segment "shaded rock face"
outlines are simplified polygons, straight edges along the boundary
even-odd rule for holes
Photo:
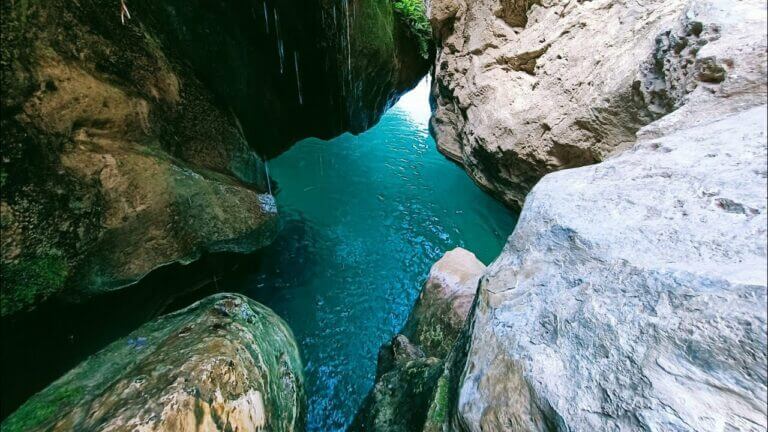
[[[424,74],[430,62],[418,52],[418,44],[395,17],[388,1],[359,0],[343,11],[331,3],[314,3],[309,7],[251,1],[222,2],[214,1],[129,2],[132,19],[121,25],[117,1],[53,2],[3,2],[2,7],[2,200],[0,204],[3,273],[2,316],[21,313],[50,298],[63,296],[77,300],[131,285],[156,268],[174,263],[188,263],[209,252],[251,252],[271,242],[277,232],[276,209],[268,190],[262,158],[278,154],[296,140],[309,135],[330,136],[346,130],[361,131],[375,123],[385,109]]]
[[[413,87],[427,72],[432,59],[419,53],[419,42],[393,11],[390,0],[328,0],[306,3],[294,1],[253,0],[221,1],[178,1],[160,3],[145,1],[135,4],[134,16],[150,28],[164,47],[175,51],[191,64],[197,76],[216,97],[230,108],[237,117],[250,146],[269,159],[289,148],[297,140],[310,136],[329,138],[346,131],[359,133],[373,126],[402,93]]]
[[[461,332],[473,301],[479,279],[486,267],[471,253],[459,247],[448,252],[433,265],[428,278],[402,332],[380,348],[374,387],[366,398],[351,427],[350,431],[368,431],[407,432],[432,430],[443,422],[449,397],[447,367],[445,362]]]
[[[344,131],[355,133],[363,132],[376,124],[385,110],[394,105],[400,95],[413,88],[427,73],[431,66],[434,55],[432,50],[423,51],[422,46],[433,42],[421,40],[422,36],[415,33],[404,16],[394,12],[391,0],[325,0],[320,3],[322,7],[321,17],[325,36],[325,69],[332,77],[325,91],[331,91],[330,104],[325,110],[326,119],[330,112],[340,112],[338,121],[323,120],[323,125],[331,125],[332,129],[328,134],[313,133],[322,137],[336,135]]]
[[[301,361],[291,332],[285,323],[266,307],[239,295],[219,294],[207,298],[187,308],[152,321],[88,359],[31,399],[2,423],[2,431],[72,430],[155,431],[215,431],[238,430],[302,431],[305,406]]]
[[[529,0],[499,1],[430,0],[428,11],[439,46],[434,68],[433,95],[435,111],[430,127],[442,152],[462,165],[476,182],[511,207],[520,209],[527,193],[540,178],[549,172],[596,163],[632,145],[637,130],[692,100],[704,97],[729,97],[748,85],[761,86],[764,56],[758,27],[761,13],[753,16],[743,12],[751,7],[747,2],[736,6],[725,0],[656,0],[648,2]],[[753,37],[743,38],[745,28],[757,32]]]

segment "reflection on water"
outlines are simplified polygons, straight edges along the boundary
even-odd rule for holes
[[[277,241],[261,254],[248,273],[229,281],[224,289],[242,291],[271,307],[290,324],[300,345],[305,368],[309,408],[308,431],[344,430],[373,382],[378,347],[400,329],[432,264],[446,251],[462,245],[488,264],[500,251],[515,222],[515,216],[477,188],[464,172],[437,152],[426,128],[429,115],[427,82],[423,82],[385,115],[376,127],[358,137],[345,135],[329,141],[306,139],[270,164],[270,171],[279,188],[277,200],[284,227]]]

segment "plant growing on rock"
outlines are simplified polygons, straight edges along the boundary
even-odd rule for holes
[[[397,16],[405,22],[409,31],[416,39],[419,45],[419,51],[422,57],[426,59],[429,58],[429,51],[432,44],[432,32],[422,0],[393,0],[393,7]]]

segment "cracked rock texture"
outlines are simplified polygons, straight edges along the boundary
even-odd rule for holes
[[[513,208],[521,208],[527,193],[543,175],[557,170],[593,164],[631,146],[638,129],[693,100],[727,98],[750,91],[753,99],[764,98],[764,93],[754,91],[762,86],[765,56],[764,5],[754,1],[699,0],[595,1],[552,0],[429,0],[428,12],[439,47],[435,62],[433,88],[435,112],[430,126],[441,151],[464,167],[478,184]]]
[[[474,431],[763,431],[767,425],[767,242],[766,9],[761,1],[550,1],[430,1],[430,17],[442,46],[437,58],[434,94],[438,106],[432,125],[441,150],[463,164],[474,179],[512,206],[523,206],[520,219],[504,250],[482,277],[470,320],[446,361],[441,379],[448,394],[443,423],[431,430]]]
[[[301,363],[297,346],[287,325],[269,309],[240,295],[218,293],[184,309],[149,322],[128,336],[113,343],[81,364],[32,398],[2,423],[2,432],[27,431],[267,431],[280,432],[303,431],[305,404]]]
[[[685,129],[657,127],[652,137],[642,137],[633,149],[600,164],[547,175],[530,193],[516,229],[502,253],[481,280],[455,420],[464,430],[685,431],[765,430],[766,424],[766,271],[766,193],[766,108],[765,104]],[[685,118],[686,111],[671,115]]]

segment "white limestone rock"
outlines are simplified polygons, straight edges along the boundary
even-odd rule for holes
[[[517,227],[504,250],[481,280],[468,355],[458,398],[459,422],[471,431],[532,430],[609,431],[761,431],[766,429],[766,331],[766,286],[768,262],[766,258],[766,178],[766,105],[707,121],[707,113],[718,110],[679,110],[646,130],[633,149],[597,165],[562,171],[545,176],[528,197]],[[738,108],[724,101],[721,111]]]
[[[521,207],[528,192],[541,177],[553,171],[596,163],[633,145],[637,130],[687,103],[741,96],[752,100],[765,99],[765,3],[757,0],[654,0],[632,1],[604,0],[428,0],[428,13],[440,47],[435,62],[433,92],[435,111],[431,124],[440,151],[464,166],[474,181],[512,207]]]

